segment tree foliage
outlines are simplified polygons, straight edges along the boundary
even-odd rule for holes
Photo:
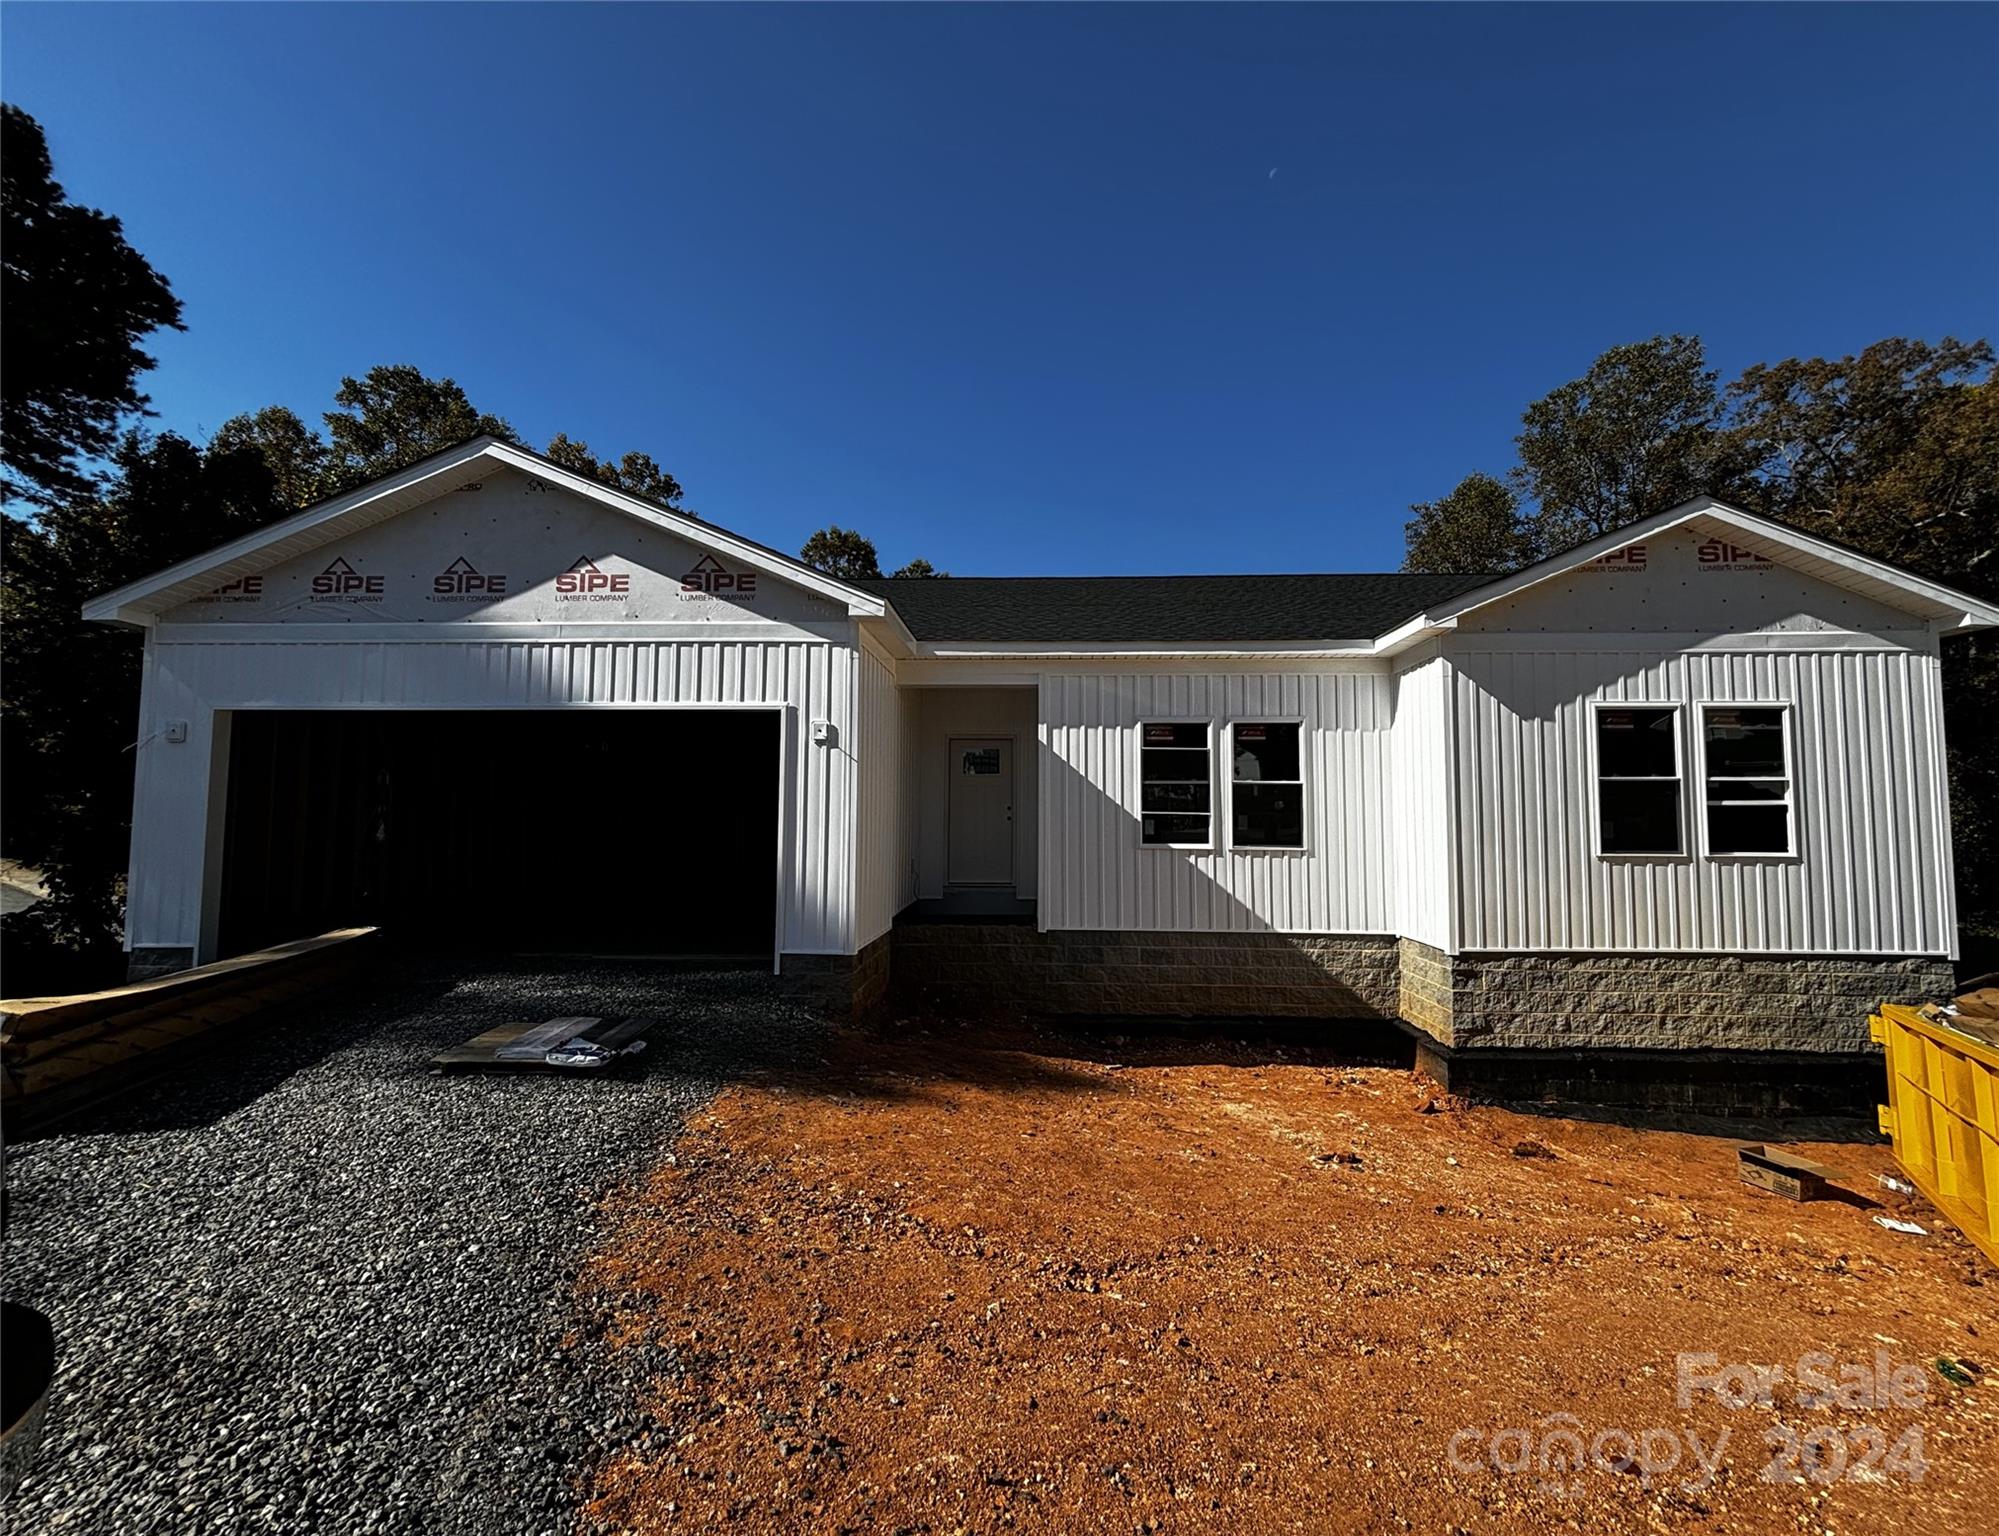
[[[878,554],[874,543],[858,532],[841,528],[836,523],[812,534],[801,549],[800,558],[804,563],[838,579],[849,580],[881,577]]]
[[[324,414],[329,444],[322,495],[339,495],[475,437],[488,436],[512,443],[519,440],[507,421],[475,409],[455,379],[428,377],[412,365],[374,366],[362,378],[344,377],[334,397],[337,409]]]
[[[682,488],[675,478],[661,469],[649,455],[631,451],[615,462],[597,459],[586,443],[559,433],[547,445],[546,456],[561,465],[610,486],[684,512],[681,506]]]
[[[250,452],[257,455],[271,472],[279,505],[287,509],[301,508],[323,498],[328,480],[329,450],[324,440],[312,432],[291,409],[275,405],[227,419],[209,441],[210,453]]]
[[[1447,496],[1436,502],[1412,504],[1414,516],[1404,527],[1407,546],[1404,570],[1435,573],[1484,573],[1514,569],[1534,559],[1532,530],[1520,514],[1518,498],[1502,481],[1476,471],[1463,479]]]
[[[116,951],[128,848],[141,647],[137,633],[83,621],[80,606],[88,599],[252,530],[285,511],[267,464],[253,446],[207,451],[172,433],[149,439],[131,432],[115,448],[105,490],[49,508],[34,521],[4,518],[5,570],[0,585],[0,816],[6,828],[8,853],[42,869],[51,895],[9,931],[30,925],[86,966]]]
[[[1947,338],[1937,345],[1895,337],[1841,359],[1797,359],[1751,367],[1729,388],[1731,453],[1748,471],[1739,499],[1758,510],[1958,586],[1992,596],[1999,590],[1999,377],[1990,345]]]
[[[857,531],[845,529],[835,524],[815,532],[800,550],[800,558],[804,563],[839,579],[868,579],[882,577],[877,549],[873,542]],[[950,572],[938,570],[926,558],[916,557],[890,573],[891,579],[947,579]]]
[[[1536,545],[1545,551],[1567,547],[1715,488],[1728,475],[1721,395],[1697,337],[1674,335],[1611,348],[1594,361],[1582,377],[1562,385],[1528,406],[1516,442],[1519,458],[1513,481],[1532,503]]]
[[[4,369],[0,369],[0,456],[7,493],[42,505],[89,492],[92,477],[78,462],[102,456],[114,446],[121,418],[143,411],[148,401],[135,382],[154,362],[138,343],[157,329],[181,329],[181,306],[166,280],[126,241],[118,218],[70,202],[55,177],[43,130],[33,117],[13,105],[0,106],[0,307],[6,318]]]
[[[1584,375],[1528,406],[1518,442],[1522,460],[1508,478],[1528,499],[1515,511],[1521,537],[1506,537],[1506,515],[1489,476],[1472,475],[1441,501],[1412,505],[1406,570],[1469,568],[1470,552],[1489,547],[1495,555],[1477,568],[1510,569],[1707,492],[1977,593],[1999,595],[1999,372],[1986,342],[1885,340],[1849,357],[1793,359],[1750,367],[1723,391],[1705,366],[1697,338],[1664,337],[1607,351]]]

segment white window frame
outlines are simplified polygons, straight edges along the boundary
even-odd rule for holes
[[[1802,858],[1799,840],[1793,706],[1788,700],[1732,700],[1716,699],[1700,701],[1696,709],[1698,734],[1696,746],[1697,802],[1702,856],[1708,860],[1728,862],[1765,862],[1796,861]],[[1766,710],[1779,712],[1782,725],[1784,805],[1786,812],[1787,847],[1782,851],[1714,852],[1708,831],[1709,777],[1706,765],[1706,723],[1709,710]],[[1740,779],[1746,782],[1775,782],[1778,776],[1722,775],[1722,780]],[[1751,802],[1723,802],[1729,804],[1777,805],[1779,801],[1763,800]]]
[[[1685,862],[1693,858],[1694,839],[1689,834],[1688,789],[1694,778],[1687,772],[1684,701],[1676,699],[1594,699],[1590,701],[1588,753],[1590,780],[1589,794],[1592,850],[1595,858],[1608,861]],[[1629,852],[1607,851],[1602,847],[1602,826],[1600,740],[1599,713],[1606,710],[1662,710],[1670,713],[1674,723],[1674,756],[1679,805],[1680,848],[1676,851]],[[1620,782],[1662,782],[1658,780],[1632,779]]]
[[[1211,716],[1144,716],[1137,722],[1133,746],[1134,833],[1139,848],[1151,851],[1215,851],[1218,845],[1216,837],[1217,798],[1215,781],[1216,765],[1216,720]],[[1155,725],[1187,726],[1198,725],[1204,728],[1209,795],[1207,840],[1198,843],[1146,841],[1144,835],[1144,757],[1146,728]],[[1155,814],[1196,814],[1160,812]]]
[[[1305,720],[1299,715],[1272,715],[1234,718],[1229,721],[1221,768],[1226,786],[1227,846],[1230,852],[1248,855],[1297,855],[1309,852],[1312,802],[1309,784],[1309,734]],[[1297,783],[1301,801],[1301,842],[1294,846],[1239,845],[1234,841],[1234,803],[1236,783],[1234,772],[1236,729],[1243,725],[1294,725],[1298,731],[1298,770],[1301,777],[1295,781],[1248,781],[1244,782]]]

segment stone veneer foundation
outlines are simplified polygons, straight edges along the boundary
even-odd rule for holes
[[[784,953],[781,957],[778,978],[779,990],[802,1005],[833,1018],[862,1020],[878,1016],[888,1006],[893,934],[883,934],[853,956]]]
[[[1952,963],[1937,957],[1864,957],[1815,954],[1567,953],[1472,953],[1449,957],[1429,946],[1401,940],[1400,1016],[1432,1040],[1461,1054],[1500,1050],[1751,1051],[1860,1056],[1869,1050],[1867,1016],[1883,1000],[1922,1001],[1955,991]]]
[[[127,981],[133,983],[155,979],[194,968],[194,949],[183,946],[141,946],[128,952]]]
[[[899,1007],[932,1011],[981,1012],[1001,1007],[1056,1015],[1392,1019],[1397,1011],[1399,963],[1395,939],[1383,936],[1081,931],[1038,932],[1027,924],[938,923],[905,925],[894,931],[893,988]]]

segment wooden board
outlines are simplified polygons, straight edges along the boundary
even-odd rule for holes
[[[375,929],[343,929],[171,975],[86,995],[0,1000],[0,1094],[11,1111],[26,1110],[32,1123],[43,1123],[74,1105],[146,1074],[151,1058],[162,1057],[233,1025],[262,1025],[285,1015],[371,954]]]
[[[590,1075],[603,1074],[613,1063],[592,1067],[558,1067],[549,1065],[540,1055],[509,1058],[499,1054],[525,1037],[554,1023],[566,1026],[554,1044],[573,1038],[583,1038],[616,1052],[664,1021],[658,1015],[607,1016],[567,1016],[558,1020],[508,1022],[484,1032],[461,1045],[441,1051],[431,1059],[435,1070],[532,1071]]]

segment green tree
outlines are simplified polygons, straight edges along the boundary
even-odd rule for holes
[[[1534,540],[1542,550],[1557,551],[1707,492],[1721,494],[1730,478],[1729,437],[1723,431],[1722,398],[1698,337],[1674,335],[1611,348],[1595,360],[1585,374],[1533,402],[1523,415],[1513,484],[1533,503]]]
[[[1749,470],[1744,499],[1759,510],[1950,585],[1999,600],[1999,371],[1986,341],[1886,339],[1848,357],[1795,359],[1750,368],[1729,389],[1736,454]],[[1999,760],[1984,745],[1999,692],[1999,638],[1980,634],[1944,637],[1942,677],[1958,898],[1971,970],[1999,964]]]
[[[649,455],[631,451],[615,462],[597,459],[586,443],[559,433],[547,446],[546,456],[561,465],[605,484],[683,512],[681,505],[682,488],[675,478],[660,468]]]
[[[43,130],[33,117],[11,104],[0,108],[0,308],[5,314],[5,368],[0,370],[0,457],[6,493],[43,505],[89,491],[92,478],[77,461],[100,457],[113,446],[120,421],[148,405],[135,380],[155,363],[138,342],[160,328],[181,329],[181,306],[164,277],[127,243],[117,218],[71,202],[55,178]]]
[[[24,928],[68,952],[75,964],[115,967],[129,831],[141,640],[135,632],[83,621],[80,610],[85,600],[238,536],[284,513],[269,468],[253,448],[207,453],[179,436],[129,434],[115,447],[105,490],[46,509],[34,520],[4,518],[5,560],[0,575],[0,788],[8,852],[43,870],[51,895],[31,912],[9,920],[9,961],[19,960]]]
[[[1531,528],[1521,515],[1516,494],[1493,476],[1475,472],[1465,477],[1446,497],[1434,502],[1411,504],[1413,518],[1405,525],[1406,553],[1403,569],[1414,572],[1451,573],[1501,572],[1516,569],[1537,559]]]
[[[940,579],[949,577],[949,572],[936,569],[927,559],[918,556],[891,573],[891,579]]]
[[[804,563],[838,579],[849,580],[881,577],[878,554],[874,543],[856,531],[842,529],[837,525],[831,525],[812,534],[800,551],[800,558]]]
[[[1938,344],[1893,337],[1842,359],[1795,359],[1750,367],[1730,388],[1732,452],[1748,471],[1743,497],[1762,511],[1957,586],[1991,596],[1999,594],[1999,376],[1990,345],[1947,338]]]
[[[455,379],[428,377],[413,365],[378,365],[360,379],[345,376],[334,396],[337,409],[324,415],[330,449],[323,495],[341,494],[410,465],[440,451],[481,435],[517,442],[515,431],[503,419],[477,411]]]
[[[252,452],[261,458],[272,474],[279,505],[292,509],[301,508],[323,498],[329,457],[327,445],[289,408],[273,405],[258,411],[232,417],[216,430],[209,443],[210,453]]]

